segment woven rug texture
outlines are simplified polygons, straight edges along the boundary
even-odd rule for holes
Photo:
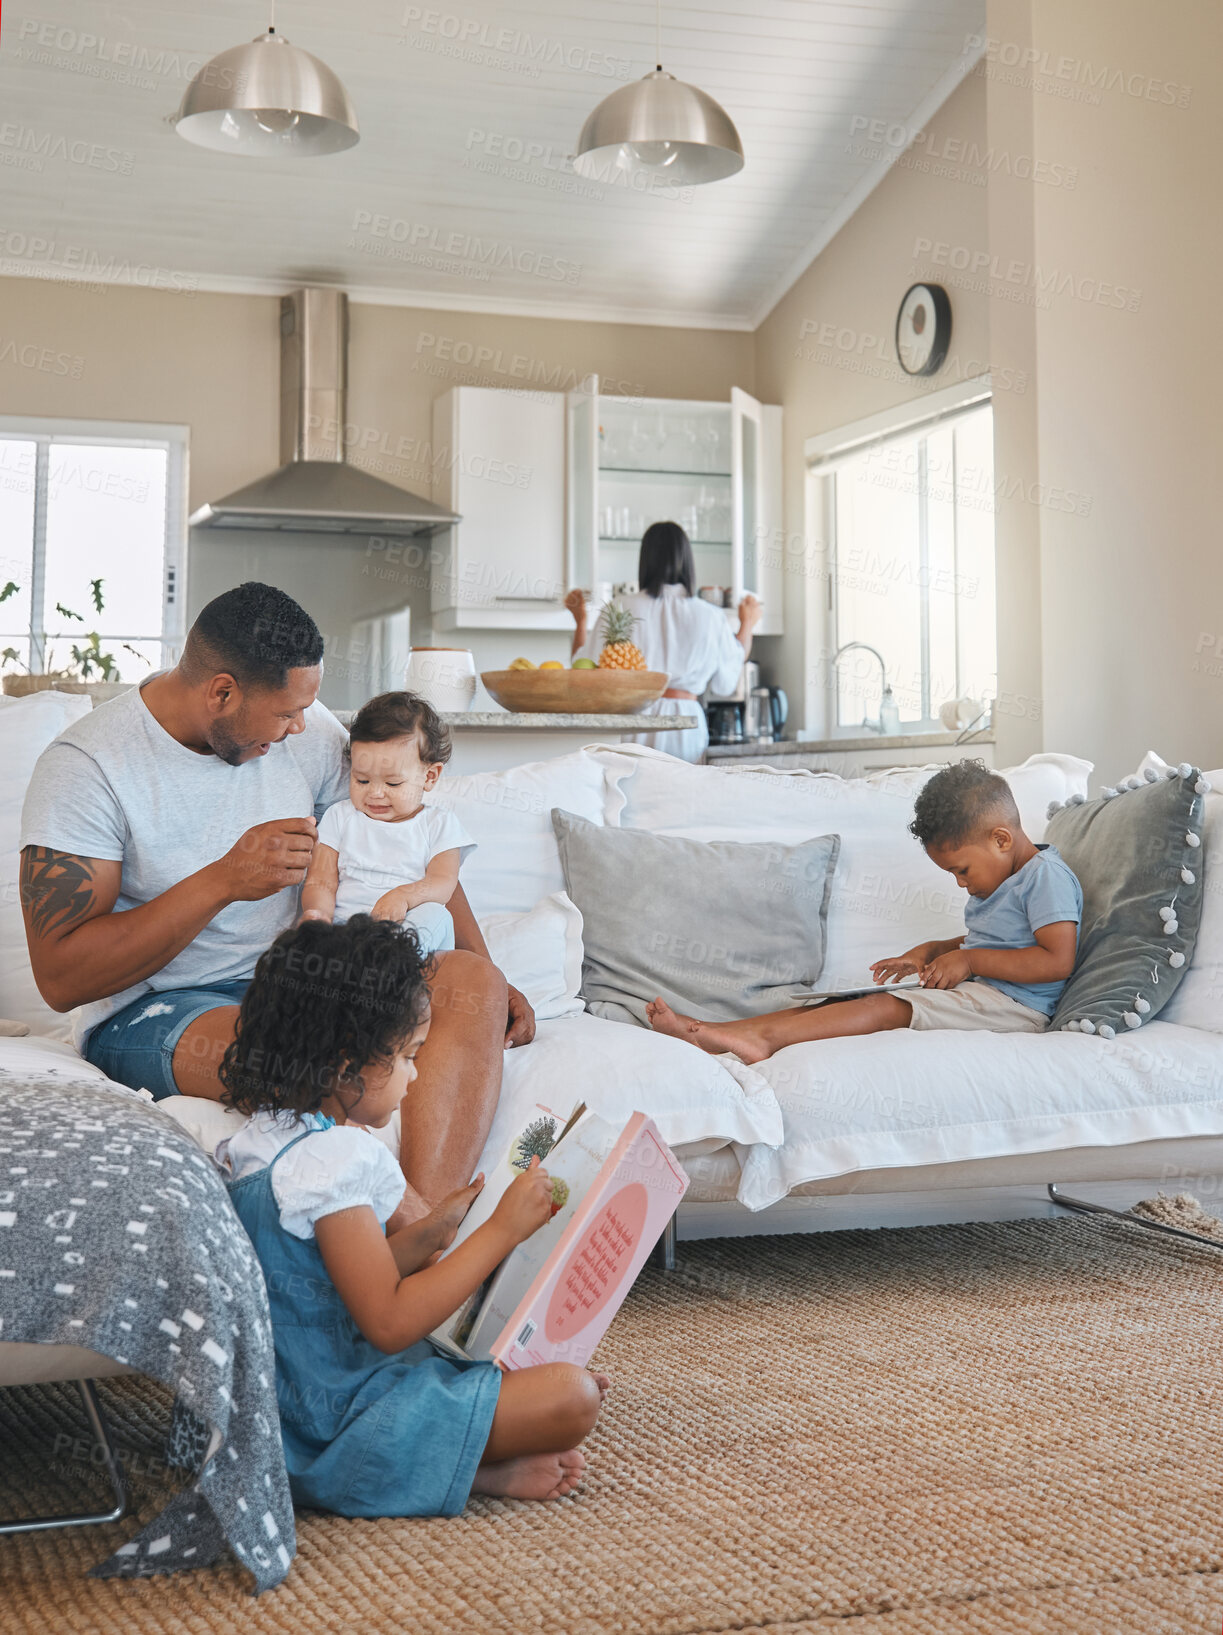
[[[466,1635],[806,1635],[835,1630],[855,1635],[1220,1635],[1223,1608],[1223,1255],[1129,1226],[1079,1219],[683,1243],[677,1272],[645,1271],[596,1358],[614,1379],[581,1491],[554,1505],[476,1499],[457,1519],[358,1521],[301,1513],[298,1558],[285,1584],[255,1600],[236,1565],[143,1582],[94,1582],[83,1575],[135,1530],[137,1521],[0,1539],[0,1626],[6,1635]],[[0,1391],[0,1515],[81,1506],[89,1491],[89,1444],[72,1386]],[[159,1461],[169,1403],[157,1389],[130,1379],[99,1386],[128,1463],[140,1514],[150,1514],[169,1477]]]

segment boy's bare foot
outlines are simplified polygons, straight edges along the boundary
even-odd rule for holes
[[[674,1012],[660,997],[647,1004],[647,1016],[653,1030],[684,1040],[711,1054],[733,1053],[748,1066],[767,1058],[770,1053],[753,1034],[748,1024],[742,1022],[708,1023]]]
[[[541,1501],[562,1498],[574,1491],[582,1477],[586,1462],[584,1454],[577,1448],[559,1453],[527,1455],[480,1466],[477,1470],[471,1491],[479,1494]]]

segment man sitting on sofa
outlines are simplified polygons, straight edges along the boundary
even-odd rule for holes
[[[41,755],[28,788],[21,825],[21,896],[33,974],[44,999],[59,1012],[77,1008],[73,1038],[86,1059],[119,1082],[161,1098],[180,1093],[217,1099],[223,1090],[216,1072],[258,955],[293,921],[322,811],[347,793],[343,728],[317,700],[324,643],[316,624],[290,596],[253,581],[217,597],[203,609],[186,639],[180,663],[99,707],[68,728]],[[528,1042],[535,1030],[530,1006],[492,964],[460,885],[450,901],[457,949],[438,957],[432,989],[432,1027],[417,1060],[419,1081],[402,1111],[405,1180],[432,1203],[468,1182],[496,1108],[503,1046]]]

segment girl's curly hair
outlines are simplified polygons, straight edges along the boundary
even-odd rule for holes
[[[291,1111],[300,1114],[316,1110],[325,1096],[357,1090],[346,1110],[354,1110],[363,1093],[362,1070],[375,1063],[390,1061],[401,1044],[425,1018],[429,1009],[428,965],[413,929],[361,914],[340,925],[310,919],[281,934],[261,956],[239,1012],[234,1039],[226,1051],[219,1070],[226,1105],[245,1113]]]

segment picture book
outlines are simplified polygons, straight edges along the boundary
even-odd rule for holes
[[[637,1111],[621,1129],[592,1113],[584,1111],[564,1124],[557,1120],[551,1146],[538,1154],[553,1183],[553,1217],[510,1253],[461,1311],[434,1333],[432,1339],[450,1353],[474,1360],[492,1360],[508,1370],[561,1359],[585,1365],[687,1189],[688,1178],[648,1116]],[[501,1196],[529,1156],[502,1179],[498,1172],[496,1198]],[[547,1129],[534,1128],[532,1157],[548,1139]],[[542,1108],[531,1126],[556,1117]],[[521,1155],[521,1132],[510,1150]],[[486,1221],[495,1201],[480,1212]]]

